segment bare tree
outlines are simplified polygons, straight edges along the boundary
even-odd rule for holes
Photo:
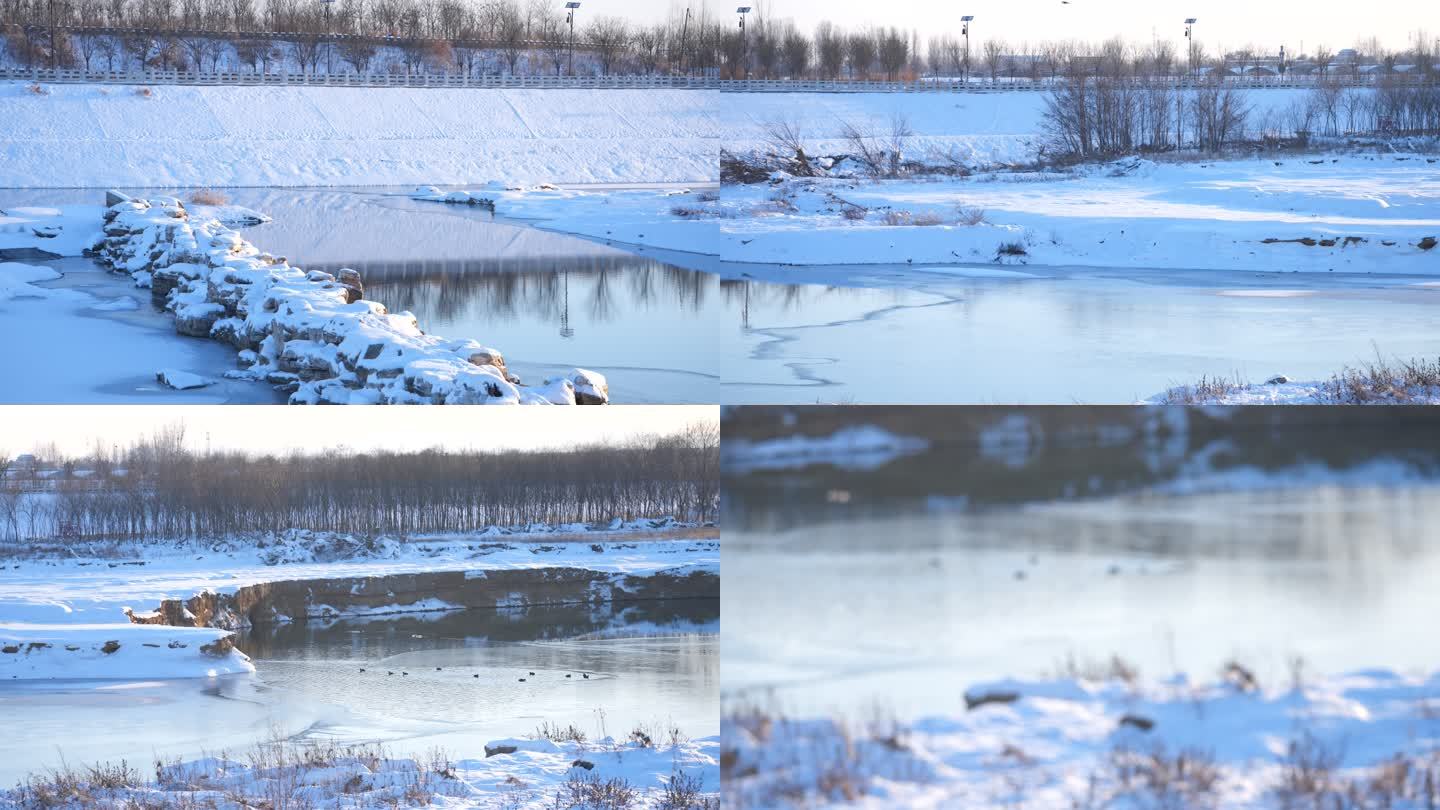
[[[820,70],[823,76],[832,80],[838,77],[845,63],[846,49],[845,42],[841,35],[837,33],[833,25],[827,21],[822,23],[817,26],[815,37],[817,56]]]
[[[987,39],[983,46],[983,61],[992,83],[996,81],[1006,50],[1006,46],[1003,40],[995,39]]]
[[[587,30],[589,40],[600,63],[602,75],[608,75],[615,64],[623,55],[629,43],[630,35],[629,24],[622,18],[610,16],[602,16],[593,21]]]
[[[895,80],[899,71],[905,67],[909,59],[909,44],[906,38],[899,29],[891,28],[880,33],[878,37],[878,58],[888,80]]]

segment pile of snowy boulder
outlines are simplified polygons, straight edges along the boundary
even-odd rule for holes
[[[298,404],[607,404],[608,383],[601,374],[581,369],[527,387],[507,369],[501,353],[472,340],[448,340],[423,333],[411,312],[391,313],[380,303],[364,299],[363,283],[357,271],[307,272],[258,249],[216,219],[193,218],[179,200],[165,196],[143,200],[109,192],[102,237],[95,245],[96,256],[113,270],[129,274],[139,287],[149,287],[156,304],[174,313],[177,333],[214,339],[236,347],[241,368],[228,376],[263,380],[290,391],[290,402]]]

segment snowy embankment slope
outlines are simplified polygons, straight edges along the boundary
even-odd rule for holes
[[[1133,159],[1061,173],[984,173],[969,177],[879,181],[835,178],[782,178],[773,182],[725,187],[712,215],[720,226],[721,255],[726,261],[791,264],[930,264],[991,263],[1167,269],[1239,269],[1269,272],[1440,273],[1440,158],[1432,154],[1317,155],[1170,164]]]
[[[1340,798],[1385,787],[1390,799],[1372,806],[1419,809],[1440,759],[1440,721],[1429,707],[1440,684],[1440,676],[1410,677],[1379,670],[1315,679],[1272,689],[1260,689],[1244,670],[1231,669],[1225,683],[1197,685],[1180,675],[1157,683],[1074,680],[994,683],[966,691],[967,712],[957,717],[935,717],[904,726],[850,727],[831,719],[791,720],[743,711],[722,721],[722,757],[731,764],[725,793],[746,807],[1002,807],[1223,807],[1238,810],[1269,810],[1297,806],[1340,806]],[[1314,777],[1309,782],[1296,778],[1303,771]]]
[[[513,535],[488,534],[419,538],[404,542],[383,538],[369,542],[343,535],[287,531],[258,545],[252,541],[222,540],[207,544],[122,544],[94,549],[99,556],[9,560],[0,582],[0,619],[58,624],[127,621],[123,610],[150,611],[168,599],[185,599],[203,592],[231,594],[244,587],[269,582],[353,578],[460,571],[472,577],[499,570],[575,569],[640,577],[667,571],[681,576],[694,572],[719,573],[720,549],[716,540],[648,539],[646,531],[590,532],[565,540],[553,532]]]
[[[115,680],[204,677],[255,671],[248,657],[231,646],[227,630],[130,624],[22,624],[0,623],[0,681],[23,679],[102,679]]]
[[[13,81],[0,86],[0,187],[150,187],[411,185],[430,182],[473,183],[489,181],[591,183],[714,182],[718,174],[715,117],[719,93],[701,90],[518,90],[385,88],[152,86],[147,96],[131,86],[53,85],[40,95]]]

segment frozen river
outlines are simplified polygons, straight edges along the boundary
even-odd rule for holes
[[[877,706],[906,718],[963,713],[966,686],[1005,677],[1036,678],[1104,669],[1118,655],[1153,680],[1181,670],[1206,681],[1232,658],[1253,669],[1264,683],[1288,683],[1296,660],[1310,673],[1336,674],[1374,666],[1430,673],[1436,662],[1424,617],[1440,611],[1440,492],[1440,444],[1418,424],[1392,430],[1380,425],[1314,424],[1187,440],[1183,433],[1159,439],[1100,431],[1100,441],[1036,445],[1034,421],[984,445],[945,442],[869,471],[823,467],[729,475],[726,480],[725,608],[723,690],[727,702],[776,707],[805,716],[835,712],[864,718]]]
[[[591,737],[624,737],[638,725],[668,729],[672,723],[690,738],[718,734],[719,605],[717,600],[676,600],[635,604],[611,613],[590,606],[468,611],[415,615],[391,621],[290,625],[241,632],[236,644],[254,659],[256,675],[173,681],[0,682],[0,708],[7,732],[0,744],[0,784],[11,785],[34,769],[124,759],[145,774],[156,757],[190,759],[228,749],[234,755],[275,734],[297,740],[382,741],[398,756],[443,747],[455,757],[483,757],[483,744],[496,738],[531,735],[542,722],[577,726]]]
[[[1256,383],[1281,373],[1295,380],[1326,380],[1343,366],[1374,358],[1377,351],[1389,358],[1434,357],[1440,350],[1434,317],[1440,288],[1409,276],[1028,268],[783,268],[735,265],[726,276],[748,273],[753,277],[722,281],[725,312],[722,398],[727,403],[1129,404],[1203,377],[1241,377]]]

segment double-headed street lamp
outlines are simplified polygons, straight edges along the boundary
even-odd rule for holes
[[[567,14],[566,21],[569,28],[569,75],[574,76],[573,56],[574,54],[574,17],[581,3],[574,0],[566,3]]]
[[[970,23],[975,19],[974,15],[966,15],[962,17],[962,33],[965,40],[964,63],[964,78],[967,85],[969,83],[970,75]]]
[[[739,31],[741,51],[741,60],[745,70],[745,76],[748,80],[748,51],[746,35],[745,15],[752,11],[752,6],[741,6],[736,8],[736,12],[739,16]]]

